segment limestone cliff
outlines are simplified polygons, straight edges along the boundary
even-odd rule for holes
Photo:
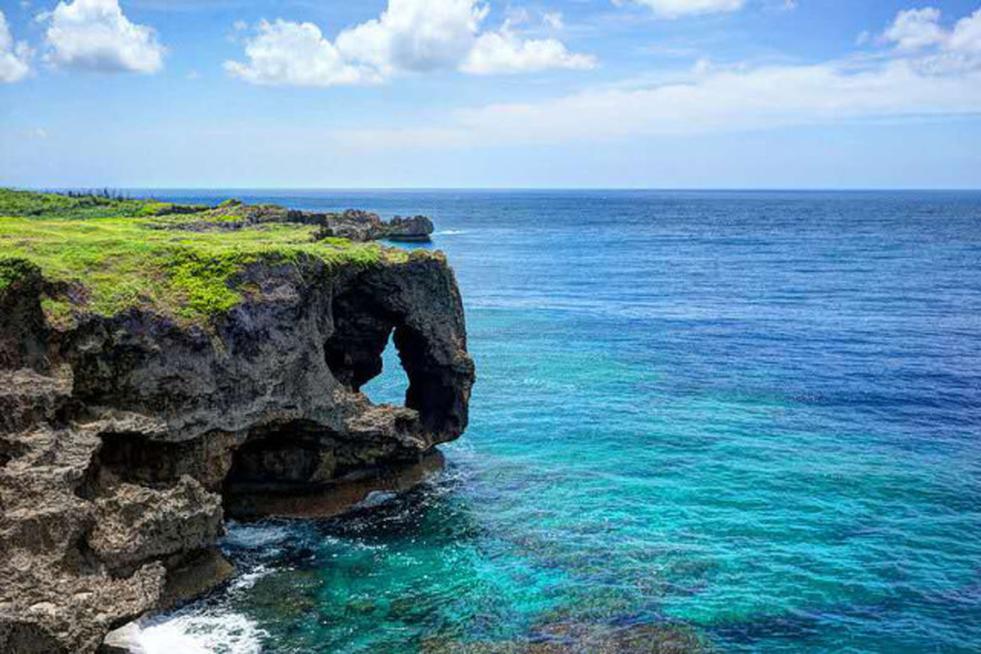
[[[0,652],[94,652],[108,631],[136,617],[201,592],[229,576],[231,569],[214,547],[227,514],[250,517],[300,502],[305,493],[344,494],[345,483],[424,459],[436,444],[456,438],[465,430],[474,366],[467,352],[463,309],[454,276],[442,255],[421,254],[364,265],[334,265],[306,255],[281,263],[259,260],[245,267],[236,280],[243,300],[205,325],[183,322],[137,306],[113,315],[76,311],[70,321],[53,322],[42,308],[43,298],[66,293],[29,262],[0,289],[0,583]],[[381,371],[381,353],[392,338],[409,381],[404,407],[374,405],[359,389]]]

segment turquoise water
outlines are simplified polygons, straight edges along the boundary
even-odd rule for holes
[[[687,624],[720,652],[978,652],[981,644],[981,193],[447,192],[231,193],[249,201],[273,201],[308,209],[359,207],[391,214],[428,213],[436,220],[435,246],[446,251],[458,274],[468,314],[470,346],[478,367],[470,430],[446,449],[448,470],[422,488],[344,520],[233,525],[225,546],[243,573],[230,588],[147,627],[144,639],[149,650],[305,652],[418,652],[422,643],[533,640],[546,625],[571,621],[627,628],[646,624]],[[384,374],[366,389],[377,401],[400,401],[406,380],[391,355]],[[155,193],[184,201],[229,196],[230,191]]]

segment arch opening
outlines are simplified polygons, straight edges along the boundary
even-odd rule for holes
[[[408,391],[410,384],[408,375],[401,361],[400,355],[394,343],[394,334],[396,330],[394,328],[389,335],[384,349],[380,356],[381,365],[378,375],[368,380],[359,390],[369,397],[375,404],[389,404],[403,406],[407,406]]]

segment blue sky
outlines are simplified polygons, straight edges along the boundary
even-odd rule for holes
[[[678,188],[981,188],[981,0],[940,2],[809,0],[415,0],[236,2],[229,0],[0,0],[0,184],[35,187],[621,187]]]

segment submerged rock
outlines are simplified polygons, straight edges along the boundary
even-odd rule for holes
[[[332,268],[314,257],[280,265],[257,262],[241,274],[251,290],[241,303],[204,326],[184,323],[135,307],[113,316],[82,314],[66,325],[50,325],[40,304],[47,281],[31,266],[0,289],[0,552],[0,652],[93,652],[107,633],[145,613],[172,606],[229,578],[231,567],[213,547],[226,516],[332,514],[368,498],[372,489],[400,490],[422,476],[434,463],[433,446],[456,438],[466,429],[474,366],[467,352],[463,308],[453,273],[441,255],[428,255]],[[409,380],[405,407],[375,406],[359,389],[381,371],[381,354],[392,337]]]
[[[621,627],[578,622],[562,622],[538,627],[526,640],[498,642],[472,642],[431,640],[424,643],[421,650],[422,654],[708,654],[710,648],[690,627],[674,625],[640,624]]]

